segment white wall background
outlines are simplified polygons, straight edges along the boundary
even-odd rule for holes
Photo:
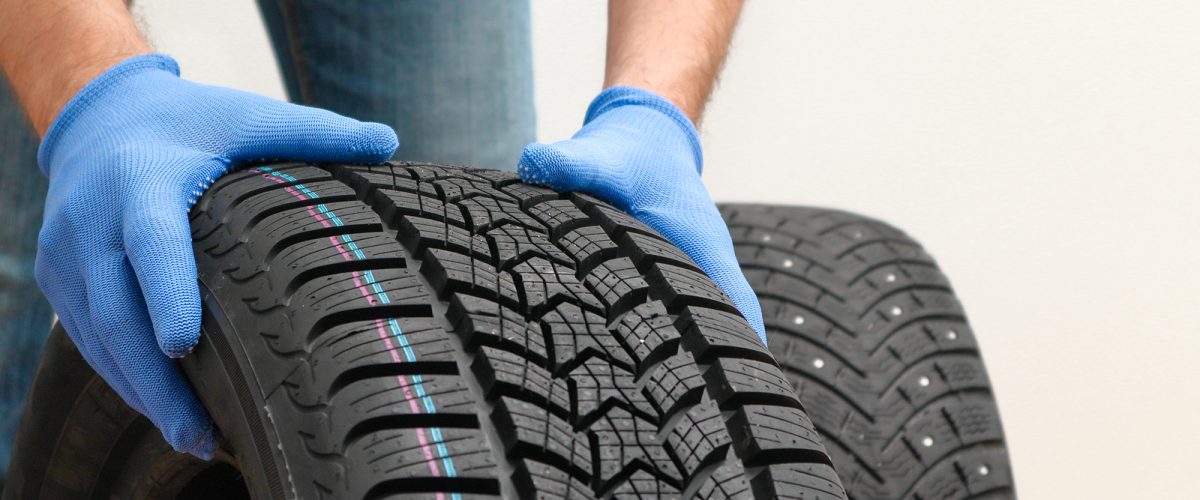
[[[917,236],[940,260],[968,308],[998,392],[1020,492],[1024,498],[1199,498],[1200,410],[1200,198],[1200,3],[1183,0],[1132,2],[1109,0],[908,1],[900,2],[751,0],[704,127],[707,184],[717,199],[835,206],[884,218]],[[252,0],[177,1],[137,0],[156,46],[179,57],[187,77],[282,97],[283,91]],[[533,4],[539,137],[550,141],[571,135],[602,80],[604,3],[538,1]]]

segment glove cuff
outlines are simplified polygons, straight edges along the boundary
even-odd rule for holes
[[[616,86],[605,89],[591,103],[585,116],[584,126],[600,115],[610,110],[623,106],[638,106],[658,112],[666,116],[678,125],[689,141],[694,155],[696,168],[698,174],[702,173],[703,165],[703,157],[701,144],[697,129],[690,119],[674,104],[667,99],[651,91],[637,87],[625,86]]]
[[[130,57],[111,67],[92,80],[73,96],[62,109],[47,131],[39,147],[38,154],[39,167],[45,175],[49,176],[49,168],[54,148],[61,138],[82,113],[86,112],[94,102],[102,98],[107,90],[120,84],[134,75],[148,71],[166,71],[178,78],[179,74],[178,63],[170,56],[155,53]]]

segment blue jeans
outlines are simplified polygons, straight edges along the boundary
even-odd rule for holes
[[[354,118],[385,123],[395,128],[401,143],[395,158],[514,170],[523,146],[535,139],[529,1],[467,0],[369,2],[346,0],[258,0],[291,101],[328,109]],[[13,437],[53,314],[34,281],[33,266],[47,182],[36,166],[37,139],[6,83],[0,80],[0,213],[6,214],[0,226],[0,481],[6,471]]]

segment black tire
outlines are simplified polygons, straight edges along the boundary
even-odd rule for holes
[[[844,492],[811,423],[779,367],[726,298],[682,253],[627,215],[585,195],[565,195],[520,183],[512,174],[427,165],[395,164],[373,167],[292,165],[244,170],[220,178],[193,210],[192,223],[205,312],[202,342],[182,364],[222,434],[222,454],[215,468],[181,454],[161,453],[164,444],[146,441],[146,420],[124,411],[104,436],[81,436],[78,446],[99,459],[75,466],[57,448],[81,426],[48,422],[40,433],[30,429],[39,415],[27,413],[22,431],[58,446],[19,446],[22,464],[14,469],[13,498],[112,497],[169,498],[208,473],[222,482],[229,473],[245,479],[242,493],[258,498],[389,498],[408,495],[431,497],[551,497],[650,496],[844,498]],[[24,465],[40,462],[104,481],[77,481],[64,491],[61,478]],[[42,410],[76,415],[74,407]]]
[[[245,485],[230,455],[224,451],[218,453],[214,461],[206,463],[191,456],[174,452],[149,421],[124,404],[120,397],[96,374],[81,356],[61,326],[56,323],[46,344],[15,441],[3,499],[162,498],[235,500],[248,497]]]
[[[729,226],[744,273],[760,298],[771,350],[789,378],[821,434],[851,499],[916,499],[1011,498],[1015,496],[1010,465],[999,414],[974,335],[946,277],[919,244],[899,230],[877,220],[835,210],[728,203],[720,208]]]

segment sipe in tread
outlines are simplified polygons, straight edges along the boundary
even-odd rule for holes
[[[835,210],[742,204],[720,206],[733,238],[737,256],[762,305],[770,346],[822,436],[851,499],[921,499],[1014,498],[1013,482],[999,414],[972,330],[945,276],[919,244],[900,231],[882,222]]]
[[[780,367],[724,295],[685,255],[633,218],[593,198],[525,185],[508,173],[409,163],[375,166],[286,165],[250,168],[221,177],[191,212],[200,279],[228,326],[226,334],[265,428],[258,453],[272,457],[280,494],[304,498],[381,498],[414,493],[446,498],[473,496],[562,497],[845,498],[844,491],[818,434]]]

